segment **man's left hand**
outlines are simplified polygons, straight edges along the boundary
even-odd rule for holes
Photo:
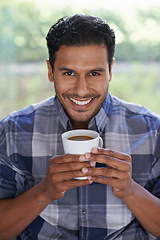
[[[86,159],[100,163],[104,165],[104,164],[107,166],[103,167],[97,167],[89,169],[87,175],[91,176],[91,180],[98,183],[110,185],[112,187],[112,191],[115,196],[120,198],[122,199],[132,192],[132,182],[133,184],[132,175],[132,164],[131,162],[132,160],[130,155],[116,151],[108,149],[93,148],[91,154],[86,153],[88,154],[85,155]]]

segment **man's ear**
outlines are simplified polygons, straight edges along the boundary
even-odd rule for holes
[[[112,62],[110,68],[110,76],[109,83],[111,81],[112,77],[112,70],[115,59],[114,57],[112,60]]]
[[[48,74],[48,78],[50,82],[54,82],[53,75],[52,68],[48,59],[45,61],[47,62]]]

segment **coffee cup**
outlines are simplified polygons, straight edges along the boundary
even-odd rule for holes
[[[62,135],[62,141],[65,154],[84,154],[88,152],[91,152],[91,149],[94,147],[103,147],[103,141],[99,134],[96,131],[83,129],[78,129],[80,130],[73,130],[65,132]],[[86,179],[86,177],[81,177],[79,178],[75,178],[78,179]]]

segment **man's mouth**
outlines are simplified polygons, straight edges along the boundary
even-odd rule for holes
[[[83,106],[88,104],[94,99],[92,98],[90,99],[85,101],[83,100],[84,101],[73,99],[74,98],[70,98],[71,101],[80,106]]]

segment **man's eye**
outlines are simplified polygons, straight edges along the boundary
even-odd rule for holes
[[[99,72],[91,72],[90,75],[93,76],[99,76],[100,75]]]
[[[69,71],[68,72],[64,72],[64,75],[69,76],[73,76],[75,74],[73,72]]]

